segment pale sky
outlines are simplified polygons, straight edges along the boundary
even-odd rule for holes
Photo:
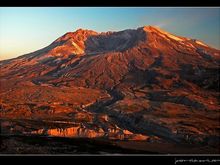
[[[86,7],[37,7],[0,7],[0,60],[12,58],[35,51],[47,46],[59,37],[67,32],[76,30],[79,28],[95,30],[99,32],[114,31],[129,29],[135,29],[147,25],[155,25],[171,33],[181,36],[198,39],[215,48],[220,49],[220,8],[161,8],[143,7],[139,8],[135,7],[129,8],[111,7],[98,7],[94,8]]]

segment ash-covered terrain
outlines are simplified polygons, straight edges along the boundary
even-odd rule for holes
[[[74,32],[67,33],[43,49],[9,60],[0,61],[0,116],[2,143],[0,153],[28,153],[27,149],[33,149],[33,153],[82,153],[78,150],[70,149],[66,152],[62,149],[49,150],[47,145],[40,149],[31,143],[25,148],[27,139],[32,138],[39,142],[53,138],[55,143],[57,137],[67,144],[59,146],[72,146],[68,142],[86,139],[90,141],[107,141],[110,146],[118,146],[111,150],[117,153],[117,147],[130,151],[118,149],[119,153],[220,153],[220,117],[219,94],[219,73],[220,51],[213,48],[198,40],[177,36],[152,26],[147,26],[136,29],[131,29],[118,32],[108,32],[98,33],[91,30],[80,29]],[[86,150],[88,154],[93,150]],[[108,150],[103,152],[112,153]],[[15,149],[20,146],[20,150]]]

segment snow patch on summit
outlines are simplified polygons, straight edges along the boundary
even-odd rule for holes
[[[178,41],[184,41],[184,40],[171,34],[167,33],[166,35],[170,38],[171,38]]]
[[[167,38],[182,42],[183,41],[187,40],[186,39],[181,37],[176,36],[160,29],[160,28],[152,26],[145,26],[143,29],[148,32],[155,32],[162,37],[166,38],[164,39],[169,39]]]
[[[207,47],[208,47],[208,46],[200,41],[196,40],[195,42],[200,45]]]
[[[163,31],[161,30],[156,29],[160,32],[159,35],[163,37],[167,37],[177,41],[183,41],[185,40],[181,38],[171,34]]]

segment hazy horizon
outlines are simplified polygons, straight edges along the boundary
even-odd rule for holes
[[[125,7],[127,8],[113,7],[69,7],[0,7],[0,60],[9,59],[41,49],[47,46],[59,37],[63,35],[67,32],[74,31],[80,28],[93,30],[98,32],[117,31],[128,29],[135,29],[147,25],[157,26],[169,32],[177,35],[201,40],[210,46],[220,50],[220,8],[159,8],[147,7],[133,8]]]

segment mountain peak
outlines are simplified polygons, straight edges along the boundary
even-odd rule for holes
[[[147,32],[158,32],[158,31],[163,33],[167,33],[166,32],[162,30],[158,27],[157,26],[147,25],[148,26],[144,26],[140,28]]]
[[[79,28],[80,29],[78,29],[73,33],[87,34],[98,34],[98,32],[92,30]]]
[[[74,38],[78,40],[82,40],[84,41],[88,36],[97,35],[98,33],[92,30],[89,30],[80,28],[73,32],[68,32],[62,36],[60,37],[56,40],[54,41],[57,42],[70,40]]]
[[[47,54],[46,52],[45,56],[51,56],[62,57],[66,58],[70,55],[82,56],[90,54],[94,54],[116,52],[122,52],[130,49],[134,47],[149,47],[153,49],[159,49],[162,51],[166,51],[170,46],[177,45],[181,45],[182,49],[186,50],[191,49],[195,49],[202,46],[208,48],[209,46],[200,41],[194,40],[187,38],[175,35],[160,29],[160,27],[148,25],[150,26],[145,26],[134,29],[127,29],[122,31],[114,32],[109,31],[107,32],[97,32],[92,30],[84,29],[80,28],[73,32],[69,32],[60,37],[56,40],[48,47],[46,48]]]
[[[141,28],[148,30],[149,29],[158,29],[158,27],[156,26],[150,25],[146,25]]]
[[[163,30],[156,26],[145,26],[141,28],[146,32],[153,33],[151,32],[156,33],[159,35],[164,38],[167,38],[172,39],[178,41],[184,41],[189,40],[189,38],[177,36],[164,30]]]

